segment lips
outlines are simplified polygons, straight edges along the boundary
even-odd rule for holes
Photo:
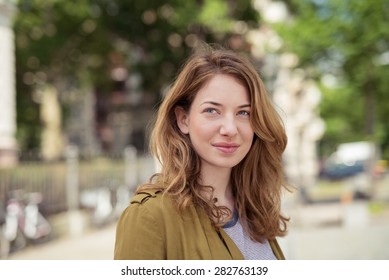
[[[216,148],[218,150],[224,153],[229,154],[234,153],[239,147],[239,145],[234,143],[216,143],[211,145]]]

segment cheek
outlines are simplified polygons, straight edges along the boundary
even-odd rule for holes
[[[243,150],[243,157],[247,156],[247,155],[250,151],[253,145],[254,141],[254,134],[247,134],[245,138],[245,142],[242,152]]]
[[[210,128],[206,126],[199,126],[194,129],[191,130],[190,135],[190,136],[192,143],[199,145],[201,143],[206,142],[210,142],[214,134]]]
[[[210,136],[214,135],[215,131],[217,132],[217,126],[216,126],[211,122],[207,121],[203,121],[200,119],[192,119],[190,123],[190,134],[192,134],[192,136],[203,138],[212,137]]]
[[[248,126],[244,126],[241,131],[243,135],[243,136],[248,142],[249,140],[251,144],[254,138],[254,132],[251,126],[252,125],[246,125]]]
[[[254,133],[251,129],[246,130],[243,136],[245,143],[245,153],[247,154],[251,148],[253,144],[255,134]]]

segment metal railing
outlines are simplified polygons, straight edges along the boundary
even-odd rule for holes
[[[107,187],[115,191],[120,187],[124,186],[132,192],[140,182],[147,180],[150,175],[154,172],[154,164],[152,159],[147,155],[139,157],[134,147],[130,147],[126,148],[121,157],[92,159],[84,160],[79,158],[77,146],[69,146],[66,151],[66,155],[63,161],[54,162],[34,161],[21,161],[17,167],[0,169],[0,207],[6,203],[9,193],[15,190],[21,189],[26,193],[37,192],[42,194],[43,198],[40,208],[42,213],[48,216],[70,210],[76,210],[83,207],[81,199],[82,194],[86,192],[93,192],[102,187]]]

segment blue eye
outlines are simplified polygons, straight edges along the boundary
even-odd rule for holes
[[[250,112],[248,111],[241,110],[243,111],[239,111],[238,114],[238,115],[249,116],[250,116]]]
[[[212,114],[217,113],[216,109],[212,108],[206,108],[206,110],[205,108],[203,112]]]

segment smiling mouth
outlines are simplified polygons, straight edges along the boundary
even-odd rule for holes
[[[229,154],[233,153],[240,147],[237,145],[226,145],[220,144],[217,144],[213,145],[216,149],[224,153]]]

